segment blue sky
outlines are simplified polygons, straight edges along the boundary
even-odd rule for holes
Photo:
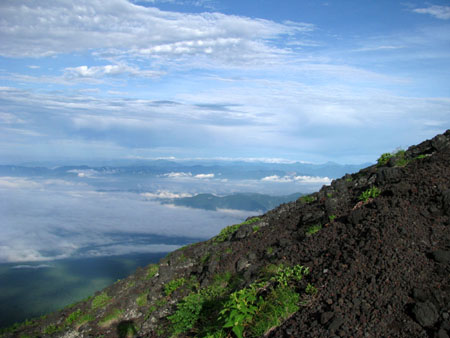
[[[0,6],[0,163],[132,158],[251,158],[350,163],[373,161],[382,153],[417,143],[450,128],[450,3],[446,1],[396,1],[342,0],[338,1],[298,0],[287,1],[153,0],[104,0],[56,1],[2,0]]]

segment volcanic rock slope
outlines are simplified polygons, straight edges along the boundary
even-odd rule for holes
[[[286,337],[449,337],[450,331],[450,130],[394,156],[382,156],[380,163],[334,181],[316,193],[284,205],[241,224],[226,228],[215,238],[185,247],[170,254],[157,265],[150,265],[88,299],[43,318],[11,328],[4,336],[30,337],[41,336],[68,337],[251,337],[255,336]]]

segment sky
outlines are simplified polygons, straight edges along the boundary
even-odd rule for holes
[[[45,161],[86,161],[96,159],[215,158],[305,161],[316,163],[335,161],[339,163],[361,163],[375,160],[382,153],[416,144],[450,128],[450,1],[336,0],[271,0],[77,0],[40,1],[28,0],[1,0],[0,8],[0,164]]]

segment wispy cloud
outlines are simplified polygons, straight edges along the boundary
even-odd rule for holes
[[[327,177],[309,176],[294,176],[296,175],[289,176],[285,176],[271,175],[273,176],[268,176],[261,179],[261,181],[266,182],[282,183],[297,182],[305,184],[329,184],[331,183],[331,179]]]
[[[115,64],[117,65],[94,66],[90,67],[86,66],[71,67],[65,68],[64,72],[64,76],[71,79],[74,78],[100,78],[106,76],[113,76],[128,75],[140,77],[157,77],[161,76],[162,72],[146,70],[143,70],[136,67],[132,67],[128,65],[122,64]]]
[[[421,14],[428,14],[433,16],[439,19],[446,20],[450,19],[450,6],[431,5],[433,6],[431,6],[426,8],[419,8],[413,9],[413,12]]]
[[[38,57],[87,50],[101,51],[99,55],[120,57],[125,56],[142,57],[146,58],[175,57],[190,55],[201,55],[233,63],[257,58],[261,61],[285,52],[269,44],[270,40],[285,34],[293,35],[312,30],[313,26],[309,24],[289,22],[285,24],[276,23],[272,21],[220,14],[220,13],[185,14],[161,11],[155,8],[138,6],[124,0],[111,0],[106,3],[100,0],[71,2],[52,2],[38,3],[19,0],[12,2],[1,2],[0,7],[1,18],[0,35],[2,42],[0,49],[0,55],[12,57]],[[114,68],[79,67],[70,70],[81,76],[120,71]]]

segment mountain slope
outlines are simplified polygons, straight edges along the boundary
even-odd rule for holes
[[[353,175],[347,175],[311,195],[303,197],[238,225],[227,227],[215,238],[180,249],[170,254],[157,265],[150,266],[98,293],[94,297],[38,320],[11,329],[3,336],[108,337],[191,337],[248,337],[265,335],[272,337],[326,337],[334,335],[344,337],[448,337],[450,330],[450,130],[394,156],[383,156],[379,165],[368,167]]]

